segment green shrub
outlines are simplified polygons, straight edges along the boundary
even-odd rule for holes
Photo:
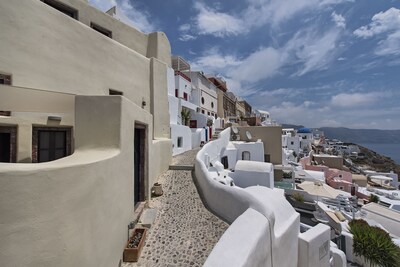
[[[302,194],[298,193],[293,193],[292,196],[293,199],[299,202],[303,203],[304,201],[304,196]]]
[[[378,198],[380,197],[374,194],[371,194],[369,198],[370,202],[378,203],[380,199]]]
[[[353,251],[356,256],[362,256],[368,264],[369,262],[371,266],[394,267],[400,267],[400,249],[392,240],[389,234],[385,231],[380,228],[373,226],[368,225],[367,221],[361,220],[354,220],[349,223],[350,231],[353,235]]]

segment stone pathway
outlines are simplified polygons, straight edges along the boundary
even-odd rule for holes
[[[151,266],[202,266],[214,246],[228,227],[228,225],[207,210],[202,203],[192,179],[192,175],[191,171],[185,171],[169,170],[159,177],[158,182],[163,185],[164,194],[160,197],[154,198],[149,202],[149,206],[158,210],[156,218],[154,223],[148,232],[145,244],[138,263],[123,263],[122,267]],[[199,149],[186,152],[173,158],[172,165],[193,165],[195,156]]]

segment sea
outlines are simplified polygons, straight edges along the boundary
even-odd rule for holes
[[[400,164],[400,144],[376,144],[371,143],[367,144],[360,144],[360,145],[365,147],[378,153],[379,154],[389,157],[394,160],[397,164]]]

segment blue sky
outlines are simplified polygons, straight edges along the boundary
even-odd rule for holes
[[[192,69],[224,77],[228,84],[229,89],[246,100],[255,108],[269,111],[274,119],[282,123],[302,124],[309,127],[320,127],[324,126],[358,128],[400,129],[400,1],[381,0],[377,1],[357,0],[246,0],[237,1],[143,0],[89,0],[89,3],[104,11],[115,5],[131,20],[133,25],[144,32],[161,31],[166,33],[170,41],[173,54],[182,56],[191,63]]]

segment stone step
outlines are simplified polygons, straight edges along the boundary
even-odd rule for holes
[[[194,170],[194,165],[169,165],[169,170],[190,170],[188,171]]]

